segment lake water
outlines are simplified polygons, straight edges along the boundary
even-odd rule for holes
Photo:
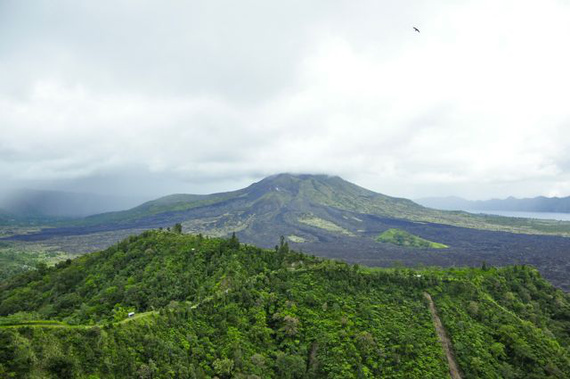
[[[503,216],[510,217],[531,218],[538,219],[544,219],[566,221],[570,221],[570,213],[537,212],[512,211],[478,210],[467,210],[467,212],[477,214],[487,214]]]

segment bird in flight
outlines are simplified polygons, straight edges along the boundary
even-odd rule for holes
[[[420,31],[417,27],[413,27],[413,28],[416,32],[420,33]]]

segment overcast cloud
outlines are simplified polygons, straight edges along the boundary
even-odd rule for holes
[[[265,176],[281,172],[331,173],[379,192],[411,198],[436,195],[458,195],[474,199],[509,196],[570,195],[570,4],[566,0],[389,1],[367,0],[273,1],[265,0],[143,1],[139,0],[45,1],[0,0],[0,176],[5,185],[93,192],[156,196],[175,192],[200,193],[237,189]]]

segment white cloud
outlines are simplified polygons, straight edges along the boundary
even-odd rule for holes
[[[378,191],[407,197],[454,194],[476,198],[549,194],[570,195],[568,170],[570,138],[568,100],[570,53],[565,47],[570,30],[570,4],[558,1],[489,1],[433,2],[321,1],[317,2],[229,1],[199,1],[164,3],[123,1],[115,2],[37,2],[35,7],[6,1],[0,9],[0,173],[5,180],[23,183],[41,180],[68,185],[75,180],[91,184],[98,180],[112,188],[119,173],[135,172],[133,181],[161,177],[163,185],[149,182],[144,191],[221,190],[220,183],[242,184],[265,175],[286,171],[335,173]]]

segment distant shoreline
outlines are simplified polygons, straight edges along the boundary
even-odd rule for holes
[[[495,215],[509,217],[525,218],[538,219],[550,220],[565,221],[570,221],[570,213],[550,212],[540,212],[518,211],[489,210],[474,210],[468,209],[464,210],[469,213],[476,214],[482,214]]]

